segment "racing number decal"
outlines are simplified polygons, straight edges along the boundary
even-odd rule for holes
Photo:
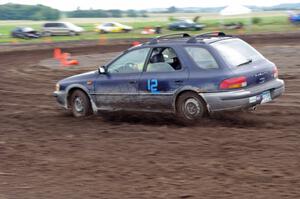
[[[158,88],[158,80],[156,79],[149,79],[151,80],[147,80],[147,90],[151,92],[152,93],[157,94],[155,93],[159,93]]]

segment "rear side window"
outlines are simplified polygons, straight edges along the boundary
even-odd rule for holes
[[[43,26],[45,27],[53,27],[51,26],[53,25],[48,23]]]
[[[212,55],[209,51],[203,48],[199,47],[185,47],[185,49],[190,56],[197,65],[199,68],[204,69],[215,69],[219,68],[219,67],[216,61]]]
[[[67,27],[67,25],[63,23],[59,23],[58,22],[57,27],[63,28]]]

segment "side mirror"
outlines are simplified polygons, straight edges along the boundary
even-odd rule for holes
[[[100,66],[98,69],[99,74],[106,74],[107,73],[106,68],[105,66]]]

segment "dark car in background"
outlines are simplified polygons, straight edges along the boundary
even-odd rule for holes
[[[200,24],[199,24],[191,20],[178,20],[180,21],[176,21],[170,24],[168,28],[170,30],[202,30],[205,26],[206,25]]]
[[[296,14],[293,14],[289,16],[289,21],[294,24],[300,24],[300,13]]]
[[[17,38],[28,39],[32,39],[41,37],[41,34],[37,31],[30,27],[18,27],[13,30],[12,29],[11,35],[12,37]]]

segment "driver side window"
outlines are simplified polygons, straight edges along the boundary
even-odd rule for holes
[[[146,59],[150,49],[148,48],[142,48],[144,49],[140,49],[129,52],[122,56],[111,64],[110,66],[109,64],[108,71],[110,73],[135,73],[142,72]]]

